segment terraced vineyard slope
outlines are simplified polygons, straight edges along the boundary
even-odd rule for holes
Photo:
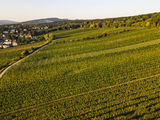
[[[6,73],[0,81],[0,119],[19,119],[17,120],[26,119],[48,120],[77,119],[120,119],[118,120],[127,119],[156,119],[160,118],[160,40],[160,30],[157,28],[145,28],[123,27],[121,28],[83,29],[66,30],[53,32],[56,37],[56,40],[36,53],[15,66]]]

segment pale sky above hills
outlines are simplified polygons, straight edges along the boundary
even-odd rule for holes
[[[42,18],[58,17],[58,18],[79,19],[86,19],[105,18],[116,17],[123,16],[127,16],[143,14],[155,12],[160,12],[160,0],[0,0],[0,20],[6,20],[23,21]]]

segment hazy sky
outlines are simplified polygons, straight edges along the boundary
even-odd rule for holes
[[[123,16],[136,15],[140,14],[156,12],[160,12],[160,0],[0,0],[0,20],[9,20],[22,21],[40,18],[57,17],[61,18],[78,19],[88,19],[101,18],[105,18]]]

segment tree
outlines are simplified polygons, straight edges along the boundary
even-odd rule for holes
[[[29,51],[27,50],[26,50],[22,52],[22,55],[27,56],[25,55],[29,55]]]
[[[55,39],[55,35],[54,37],[53,33],[49,33],[45,35],[44,36],[45,40],[48,41]]]

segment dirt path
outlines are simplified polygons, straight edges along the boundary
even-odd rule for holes
[[[29,49],[37,47],[40,47],[42,45],[33,45],[35,46],[30,46],[18,48],[10,50],[2,51],[0,51],[0,54],[11,53],[17,51]]]
[[[49,42],[47,43],[46,43],[33,52],[25,57],[22,58],[15,62],[11,65],[4,69],[0,74],[0,80],[6,72],[14,66],[16,65],[25,59],[29,57],[37,52],[41,49],[45,47],[47,45],[53,42]]]
[[[96,89],[91,91],[85,92],[78,94],[70,96],[69,96],[55,100],[44,103],[37,105],[35,105],[19,109],[12,111],[6,113],[0,114],[0,116],[7,116],[7,115],[15,113],[24,111],[31,110],[35,109],[41,106],[48,105],[52,103],[54,103],[60,101],[65,100],[76,97],[88,94],[95,92],[96,92],[112,88],[117,87],[124,85],[130,84],[133,83],[140,81],[146,80],[152,78],[160,76],[160,72],[159,74],[153,75],[148,77],[142,78],[135,80],[130,81],[115,85],[109,86],[102,88]]]

